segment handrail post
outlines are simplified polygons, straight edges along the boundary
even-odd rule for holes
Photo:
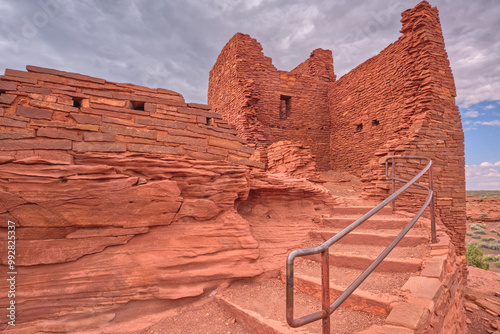
[[[321,264],[322,286],[322,309],[323,313],[322,326],[322,334],[330,334],[330,297],[329,274],[329,247],[321,253]]]
[[[394,157],[391,158],[392,170],[391,172],[392,176],[392,192],[393,194],[396,190],[396,174],[395,170],[396,166],[395,165],[395,161]],[[396,211],[395,198],[392,201],[392,205],[393,213]]]
[[[435,220],[435,202],[434,204],[435,199],[433,187],[433,169],[431,164],[429,171],[428,170],[429,182],[429,186],[430,190],[432,193],[432,197],[430,205],[431,215],[431,242],[433,243],[437,243],[436,231]]]

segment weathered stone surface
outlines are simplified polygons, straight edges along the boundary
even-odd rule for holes
[[[425,308],[411,304],[402,303],[395,305],[393,309],[387,318],[385,322],[389,325],[400,326],[415,330],[417,329],[426,322],[429,315],[429,310]]]
[[[178,213],[178,219],[182,219],[184,217],[192,217],[199,221],[207,220],[211,219],[217,216],[220,210],[213,201],[204,199],[193,199],[191,200],[184,200],[180,209]]]
[[[20,116],[29,117],[27,118],[44,119],[48,119],[48,120],[52,119],[53,112],[49,110],[47,110],[20,105],[17,108],[16,114]]]

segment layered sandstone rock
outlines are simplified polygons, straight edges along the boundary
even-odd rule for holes
[[[290,141],[280,141],[270,145],[267,149],[268,166],[267,170],[272,173],[284,173],[291,176],[302,178],[317,180],[320,178],[316,168],[315,158],[313,157],[309,148],[299,143]]]

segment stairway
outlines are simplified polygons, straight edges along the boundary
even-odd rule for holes
[[[403,285],[420,271],[423,259],[429,254],[429,235],[430,227],[425,223],[418,223],[379,266],[331,317],[331,333],[355,333],[367,330],[371,334],[370,326],[383,325],[387,316],[397,302],[404,300]],[[215,296],[219,305],[250,332],[258,334],[267,333],[279,334],[290,333],[321,333],[321,322],[318,321],[296,329],[290,328],[285,319],[285,296],[284,271],[279,277],[236,282],[223,292]],[[386,247],[408,222],[411,218],[393,214],[391,208],[387,207],[330,248],[330,293],[332,303]],[[295,319],[321,310],[321,289],[319,256],[311,256],[307,258],[298,258],[295,262]],[[342,206],[335,209],[334,215],[322,218],[318,229],[310,232],[311,240],[304,248],[317,246],[340,231],[372,208],[372,206]]]

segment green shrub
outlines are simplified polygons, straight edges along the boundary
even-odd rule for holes
[[[492,237],[484,237],[480,239],[483,241],[489,242],[491,241],[496,242],[497,240],[496,238]]]
[[[470,231],[468,231],[466,232],[467,236],[471,236],[474,234]]]
[[[497,234],[497,231],[495,229],[491,229],[491,232]]]
[[[486,228],[486,225],[477,223],[474,223],[470,225],[470,228],[473,230],[480,230]]]
[[[478,230],[475,230],[474,233],[477,234],[485,235],[487,233],[482,229]]]
[[[494,263],[495,267],[500,268],[500,259],[499,261],[495,261]]]
[[[470,266],[474,266],[483,269],[488,270],[489,268],[489,264],[485,261],[483,257],[483,253],[477,246],[473,244],[468,244],[470,245],[466,245],[466,254],[467,264]]]
[[[489,243],[485,242],[481,242],[478,246],[478,247],[483,248],[494,250],[500,250],[500,242],[496,241],[497,242]]]
[[[480,239],[482,238],[478,235],[472,235],[471,237],[474,239]]]

